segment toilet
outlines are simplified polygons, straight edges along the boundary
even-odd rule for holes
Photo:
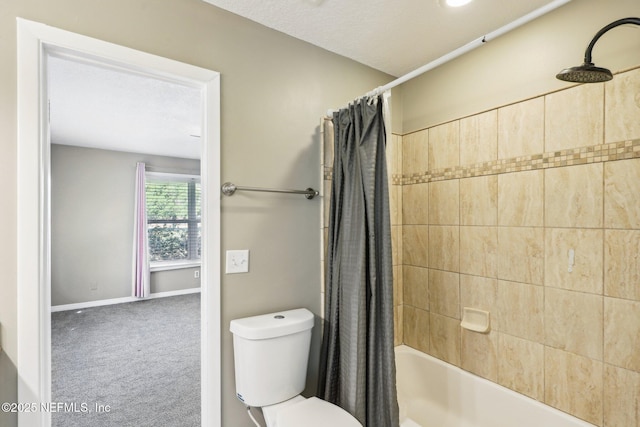
[[[268,427],[363,427],[354,417],[340,407],[315,397],[305,398],[299,394],[305,389],[306,375],[314,317],[309,310],[303,308],[232,320],[229,328],[233,335],[236,391],[238,399],[249,407],[260,407]]]

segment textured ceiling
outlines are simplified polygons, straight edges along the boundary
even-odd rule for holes
[[[397,77],[416,69],[535,10],[552,2],[548,0],[475,0],[461,8],[452,8],[440,5],[442,0],[203,0],[209,3],[279,31],[359,62]]]
[[[455,9],[440,6],[440,0],[203,0],[209,3],[274,29],[395,76],[401,76],[552,2],[548,0],[475,0],[467,6]],[[47,65],[51,123],[51,141],[55,143],[198,159],[200,153],[201,100],[199,90],[124,71],[66,58],[49,57]]]
[[[52,143],[188,158],[200,158],[201,97],[198,89],[116,69],[59,57],[49,56],[47,61],[51,139]]]

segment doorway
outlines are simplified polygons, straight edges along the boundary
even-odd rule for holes
[[[51,402],[51,203],[50,183],[51,163],[47,97],[46,60],[48,55],[68,56],[199,89],[202,95],[201,145],[202,219],[201,303],[201,368],[202,425],[220,427],[220,265],[220,196],[219,192],[220,148],[219,73],[61,30],[38,23],[19,19],[18,24],[18,231],[18,366],[19,370],[18,401],[45,404]],[[19,414],[18,422],[21,427],[50,427],[52,412],[44,410]]]

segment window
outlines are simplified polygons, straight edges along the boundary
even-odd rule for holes
[[[180,263],[199,262],[201,255],[201,234],[200,181],[199,176],[174,174],[147,173],[145,190],[147,207],[147,223],[149,247],[149,260],[151,264],[158,263]]]

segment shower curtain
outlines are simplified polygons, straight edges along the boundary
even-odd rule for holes
[[[356,101],[333,115],[334,135],[334,158],[325,282],[325,322],[320,366],[318,396],[347,410],[366,427],[398,427],[399,419],[396,391],[393,328],[393,287],[390,216],[385,150],[386,140],[383,113],[383,96]]]

